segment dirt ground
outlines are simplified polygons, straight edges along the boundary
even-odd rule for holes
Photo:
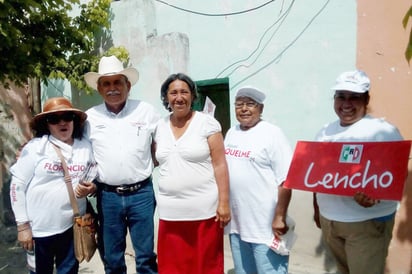
[[[24,274],[28,273],[26,265],[26,255],[23,249],[17,244],[16,240],[17,234],[15,226],[8,227],[4,226],[0,221],[0,274]]]

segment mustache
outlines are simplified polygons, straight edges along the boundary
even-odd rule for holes
[[[115,95],[120,95],[120,92],[116,90],[111,90],[113,91],[109,91],[105,94],[108,96]]]

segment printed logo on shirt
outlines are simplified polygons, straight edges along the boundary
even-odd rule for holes
[[[137,136],[140,136],[140,131],[148,124],[145,122],[132,122],[130,123],[132,127],[137,127]]]
[[[146,122],[142,122],[136,121],[138,122],[130,122],[131,126],[136,127],[140,127],[140,128],[147,125],[147,124]]]
[[[245,151],[238,149],[229,147],[225,149],[225,154],[231,156],[239,158],[250,158],[252,151],[248,150],[245,150]]]
[[[44,165],[44,169],[49,173],[58,172],[63,172],[63,168],[60,162],[46,162]],[[75,164],[77,165],[68,165],[67,167],[69,172],[81,172],[85,171],[86,167],[85,165]]]
[[[12,202],[16,202],[17,200],[17,195],[16,191],[20,188],[17,187],[17,184],[11,184],[11,192],[10,190],[11,195],[9,196],[11,196],[11,200]]]
[[[341,155],[340,153],[339,163],[360,163],[363,149],[363,145],[354,145],[346,144],[342,146]]]

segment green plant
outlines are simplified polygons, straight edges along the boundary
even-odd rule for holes
[[[407,47],[405,51],[405,57],[409,63],[412,58],[412,28],[411,28],[409,36],[409,41],[407,45]],[[404,28],[407,28],[408,22],[410,17],[412,17],[412,6],[411,6],[406,14],[403,19],[402,23]]]
[[[102,51],[110,47],[109,52],[119,53],[122,60],[128,59],[128,51],[124,48],[110,48],[111,40],[109,33],[110,23],[110,5],[113,0],[92,0],[85,4],[80,4],[80,0],[0,0],[0,64],[0,81],[7,86],[7,81],[12,81],[19,85],[26,83],[28,78],[34,78],[42,80],[47,84],[48,79],[55,78],[67,79],[80,90],[91,91],[85,86],[82,76],[96,67]],[[74,8],[80,10],[79,15],[74,16]]]

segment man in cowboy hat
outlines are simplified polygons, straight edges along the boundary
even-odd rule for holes
[[[97,90],[104,100],[102,104],[95,106],[86,111],[88,116],[86,128],[86,135],[91,142],[98,167],[97,188],[97,204],[99,215],[101,238],[103,242],[100,250],[103,255],[106,274],[113,273],[126,273],[126,266],[124,256],[126,245],[126,236],[128,228],[135,253],[136,273],[157,273],[156,255],[154,251],[154,223],[153,218],[155,207],[155,200],[151,176],[153,168],[153,163],[151,154],[152,142],[152,137],[155,127],[155,123],[159,120],[160,116],[151,105],[143,101],[128,99],[131,86],[135,84],[140,76],[135,68],[124,68],[122,62],[114,56],[100,58],[98,72],[89,72],[84,75],[86,83],[91,87]]]

